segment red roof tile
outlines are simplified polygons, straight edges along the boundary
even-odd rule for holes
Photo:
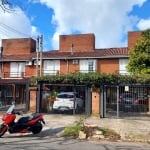
[[[128,52],[128,48],[126,47],[122,48],[118,48],[102,49],[97,49],[92,52],[72,52],[74,53],[68,52],[62,52],[56,51],[58,50],[45,52],[43,54],[43,58],[57,58],[70,57],[70,58],[74,57],[78,58],[85,57],[90,57],[88,58],[94,57],[98,58],[107,57],[128,57],[129,53]]]
[[[70,59],[77,58],[75,59],[82,58],[110,58],[129,57],[129,52],[127,47],[122,47],[124,48],[115,48],[99,49],[93,50],[93,52],[89,51],[91,52],[74,52],[73,53],[69,52],[61,52],[58,50],[49,51],[45,52],[42,53],[42,58],[45,59],[63,59],[65,58]],[[3,61],[9,61],[18,60],[18,61],[22,60],[26,61],[24,60],[36,59],[36,53],[33,53],[29,54],[23,54],[15,55],[17,54],[11,55],[7,55],[3,56]]]

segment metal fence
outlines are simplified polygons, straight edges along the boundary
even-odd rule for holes
[[[106,85],[102,87],[102,92],[101,111],[102,117],[121,118],[127,117],[129,118],[133,118],[145,117],[149,116],[149,112],[150,112],[149,108],[150,104],[149,102],[150,90],[150,85],[143,85],[137,84],[131,85]]]

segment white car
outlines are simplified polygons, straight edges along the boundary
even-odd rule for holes
[[[83,99],[79,98],[78,94],[74,92],[62,92],[58,94],[55,101],[54,102],[53,106],[53,110],[58,110],[62,111],[67,110],[73,110],[77,111],[78,109],[83,107]]]

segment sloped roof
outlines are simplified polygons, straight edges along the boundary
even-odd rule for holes
[[[43,59],[51,58],[56,59],[56,58],[60,59],[69,58],[67,59],[71,58],[69,59],[77,58],[75,59],[82,58],[110,58],[108,57],[113,58],[125,57],[129,57],[129,55],[128,48],[126,47],[122,48],[118,48],[102,49],[97,49],[92,51],[94,52],[89,51],[91,52],[86,51],[88,52],[83,51],[85,52],[72,52],[74,53],[68,52],[62,52],[56,51],[58,50],[45,52],[43,54]]]
[[[121,58],[123,57],[128,58],[129,56],[129,52],[127,47],[123,47],[119,48],[112,48],[100,49],[96,49],[92,51],[74,52],[73,53],[69,52],[60,52],[59,50],[55,50],[47,51],[42,53],[42,59],[73,59],[90,58]],[[0,60],[1,61],[26,61],[34,59],[36,59],[37,55],[35,52],[34,53],[28,54],[21,54],[17,55],[17,54],[8,55],[4,55]]]

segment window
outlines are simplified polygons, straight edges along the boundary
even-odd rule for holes
[[[90,60],[80,60],[80,72],[86,73],[91,72],[95,72],[97,67],[96,64],[96,60],[92,59]]]
[[[126,68],[126,67],[128,63],[128,59],[119,59],[119,73],[122,74],[128,74],[128,72]]]
[[[89,61],[88,64],[88,70],[89,72],[93,72],[94,70],[94,62],[93,61]]]
[[[60,70],[60,61],[58,60],[45,60],[43,66],[44,64],[44,70],[43,71],[44,75],[56,75]]]
[[[22,77],[22,73],[26,72],[25,71],[25,63],[15,62],[14,62],[10,64],[10,77]]]

